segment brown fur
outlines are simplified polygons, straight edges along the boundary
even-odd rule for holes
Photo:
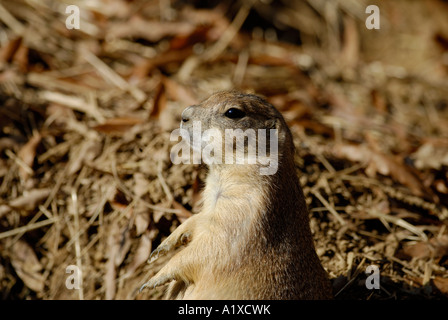
[[[155,287],[172,281],[168,291],[168,298],[201,299],[327,299],[332,297],[330,283],[315,251],[305,200],[294,166],[294,147],[291,134],[281,114],[270,104],[258,96],[231,91],[216,93],[199,105],[187,108],[182,116],[187,120],[181,125],[189,130],[190,120],[200,120],[204,131],[209,128],[228,128],[255,129],[276,127],[279,131],[279,163],[277,172],[272,175],[259,175],[259,165],[211,164],[203,196],[203,206],[201,212],[191,217],[177,228],[155,251],[155,257],[176,247],[186,244],[145,286]],[[239,119],[227,119],[223,113],[233,106],[245,111],[246,117]]]

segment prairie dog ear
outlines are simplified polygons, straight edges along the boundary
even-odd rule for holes
[[[274,119],[270,119],[265,122],[266,128],[270,130],[271,129],[275,129],[278,138],[280,143],[285,143],[286,140],[288,140],[287,136],[291,134],[288,134],[289,131],[287,125],[282,118],[274,118]]]
[[[277,139],[279,139],[279,141],[285,141],[285,132],[284,128],[282,124],[282,119],[278,118],[273,118],[275,119],[270,119],[265,121],[266,130],[268,131],[267,137],[271,138],[271,132],[269,132],[273,129],[276,130]]]
[[[265,123],[266,129],[278,129],[279,121],[278,119],[268,119],[270,120],[266,120]]]

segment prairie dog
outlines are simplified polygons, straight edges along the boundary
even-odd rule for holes
[[[188,299],[326,299],[332,298],[331,285],[315,251],[305,199],[294,167],[294,147],[291,133],[281,114],[270,104],[258,96],[231,91],[216,93],[198,105],[188,107],[182,114],[181,127],[191,133],[194,121],[200,121],[202,130],[217,129],[224,134],[225,129],[276,129],[278,137],[278,151],[268,149],[269,156],[275,151],[278,166],[273,174],[260,174],[260,168],[266,164],[240,164],[210,163],[203,196],[202,209],[179,226],[152,254],[153,259],[181,245],[185,246],[152,278],[141,287],[155,287],[171,282],[167,294],[167,298]]]

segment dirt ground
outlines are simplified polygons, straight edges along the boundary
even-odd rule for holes
[[[183,221],[196,212],[207,168],[200,165],[174,165],[170,159],[170,133],[179,126],[181,111],[216,91],[234,88],[263,95],[282,112],[294,135],[297,169],[307,200],[317,252],[332,281],[336,299],[389,300],[414,299],[448,299],[448,2],[441,0],[415,1],[313,0],[235,1],[115,0],[41,1],[5,0],[0,2],[0,294],[2,299],[161,299],[164,289],[137,291],[170,257],[148,264],[149,253]],[[366,7],[375,3],[380,11],[380,29],[368,29]],[[380,289],[367,289],[367,266],[377,265],[380,276]],[[79,29],[69,29],[76,21],[76,11],[66,11],[68,5],[79,7]]]

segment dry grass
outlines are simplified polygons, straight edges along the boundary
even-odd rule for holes
[[[53,0],[43,1],[4,0],[0,5],[0,292],[3,299],[154,299],[161,297],[161,290],[137,290],[165,261],[147,265],[149,254],[177,225],[196,212],[205,171],[201,166],[171,164],[169,133],[178,126],[181,110],[217,90],[234,88],[262,94],[282,111],[294,134],[297,151],[297,168],[307,199],[318,253],[332,280],[337,299],[445,299],[448,294],[448,84],[448,5],[441,0],[381,2],[381,31],[365,29],[365,1],[323,1],[223,2],[210,10],[172,1],[72,1],[81,8],[81,30],[65,29],[65,2]],[[366,290],[365,269],[373,263],[381,267],[381,290]],[[82,272],[81,290],[68,290],[66,284],[68,265],[76,265]]]

